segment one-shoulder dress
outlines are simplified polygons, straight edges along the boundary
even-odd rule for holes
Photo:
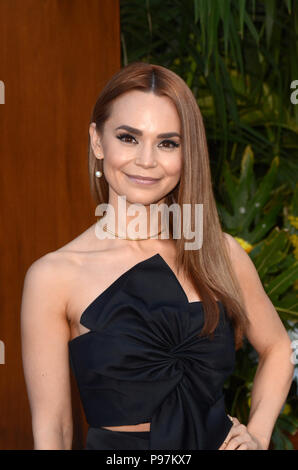
[[[205,336],[198,336],[204,325],[203,301],[189,302],[185,292],[173,271],[159,253],[136,264],[118,278],[89,304],[82,314],[79,322],[91,331],[74,338],[68,342],[70,363],[78,388],[86,419],[89,426],[84,450],[136,449],[169,450],[218,450],[233,425],[225,410],[224,384],[235,368],[235,348],[233,327],[222,302],[217,300],[220,310],[220,320],[212,338]],[[150,422],[150,431],[138,432],[106,430],[102,427],[132,425]]]

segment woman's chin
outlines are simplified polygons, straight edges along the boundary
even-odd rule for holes
[[[139,191],[135,191],[132,193],[128,192],[124,193],[121,194],[121,197],[126,199],[127,203],[132,204],[140,204],[146,206],[150,205],[151,204],[156,204],[163,200],[166,196],[167,195],[154,194],[152,193],[151,195],[147,194],[142,194],[141,195]],[[120,193],[119,196],[120,198]]]

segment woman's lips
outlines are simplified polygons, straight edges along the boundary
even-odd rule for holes
[[[149,185],[151,185],[156,183],[161,179],[146,177],[142,177],[138,175],[130,175],[126,174],[126,175],[129,179],[131,181],[138,184]]]

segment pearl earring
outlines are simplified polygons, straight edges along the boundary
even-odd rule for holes
[[[101,177],[103,173],[99,170],[98,169],[95,173],[95,176],[99,178]],[[100,155],[102,154],[98,154],[98,157],[102,156]]]

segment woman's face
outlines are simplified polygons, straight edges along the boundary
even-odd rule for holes
[[[175,106],[169,98],[164,96],[157,96],[151,92],[147,93],[137,90],[132,90],[118,97],[113,103],[110,117],[105,123],[103,136],[98,135],[95,130],[95,122],[90,125],[91,144],[95,155],[101,154],[101,158],[104,158],[104,175],[109,185],[109,201],[111,202],[119,196],[125,195],[128,203],[138,203],[146,205],[162,201],[168,193],[172,191],[179,181],[182,163],[181,136],[180,121]],[[137,176],[155,179],[147,181],[139,180]],[[160,134],[171,134],[161,136]]]

